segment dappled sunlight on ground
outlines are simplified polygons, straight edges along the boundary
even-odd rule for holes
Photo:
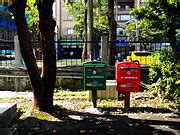
[[[180,124],[180,119],[179,115],[174,113],[177,104],[175,102],[164,100],[158,97],[154,96],[151,92],[135,93],[131,93],[131,109],[124,108],[124,102],[122,99],[121,101],[109,99],[97,99],[97,105],[101,112],[94,114],[86,112],[86,108],[92,107],[92,102],[88,100],[87,93],[86,91],[80,92],[60,91],[54,94],[54,110],[50,113],[40,112],[33,109],[33,97],[29,97],[22,94],[18,96],[9,96],[4,98],[0,97],[0,102],[17,103],[19,118],[13,126],[17,128],[18,135],[31,134],[56,134],[70,135],[79,134],[85,135],[90,134],[97,135],[111,134],[109,135],[125,134],[123,135],[130,134],[144,135],[165,134],[169,135],[173,134],[178,135],[180,130],[178,125]]]

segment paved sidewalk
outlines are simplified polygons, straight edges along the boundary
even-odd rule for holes
[[[33,93],[31,92],[20,92],[6,91],[0,91],[0,98],[11,97],[22,97],[29,98],[33,97]]]

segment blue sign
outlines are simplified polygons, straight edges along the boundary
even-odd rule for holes
[[[15,30],[16,28],[15,20],[13,19],[12,18],[13,15],[12,14],[8,9],[7,11],[8,8],[11,4],[8,3],[6,4],[1,7],[0,8],[0,26],[8,27],[6,28],[10,30]],[[30,17],[29,13],[28,15],[27,13],[25,16],[26,19]]]
[[[127,47],[129,44],[124,40],[116,40],[116,46],[119,47]]]

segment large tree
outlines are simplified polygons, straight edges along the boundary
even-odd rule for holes
[[[28,0],[14,0],[9,10],[13,13],[17,28],[17,30],[20,46],[21,52],[28,72],[32,87],[34,95],[34,107],[39,110],[44,111],[52,111],[53,107],[53,93],[55,85],[56,75],[56,57],[54,41],[54,36],[55,22],[52,16],[52,7],[54,0],[43,0],[37,1],[37,6],[39,13],[39,26],[41,34],[42,49],[43,55],[43,65],[41,75],[40,72],[39,72],[35,57],[34,57],[30,34],[28,30],[28,26],[25,17],[25,12],[27,1]]]
[[[131,11],[131,14],[136,15],[136,19],[138,20],[139,36],[139,39],[142,41],[149,41],[153,40],[158,41],[169,41],[174,49],[175,49],[176,45],[176,32],[178,21],[178,20],[177,16],[179,11],[178,8],[177,4],[173,3],[169,3],[164,1],[163,2],[157,1],[158,2],[149,3],[149,5],[147,6],[143,6],[139,8],[136,8]],[[133,38],[135,34],[135,23],[131,23],[127,26],[126,31],[132,40],[134,40]]]

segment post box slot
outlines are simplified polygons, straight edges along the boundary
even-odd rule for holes
[[[121,70],[129,70],[129,67],[120,67]]]
[[[135,67],[130,67],[130,70],[139,70],[139,68]]]
[[[138,68],[136,67],[120,67],[121,70],[138,70]]]

